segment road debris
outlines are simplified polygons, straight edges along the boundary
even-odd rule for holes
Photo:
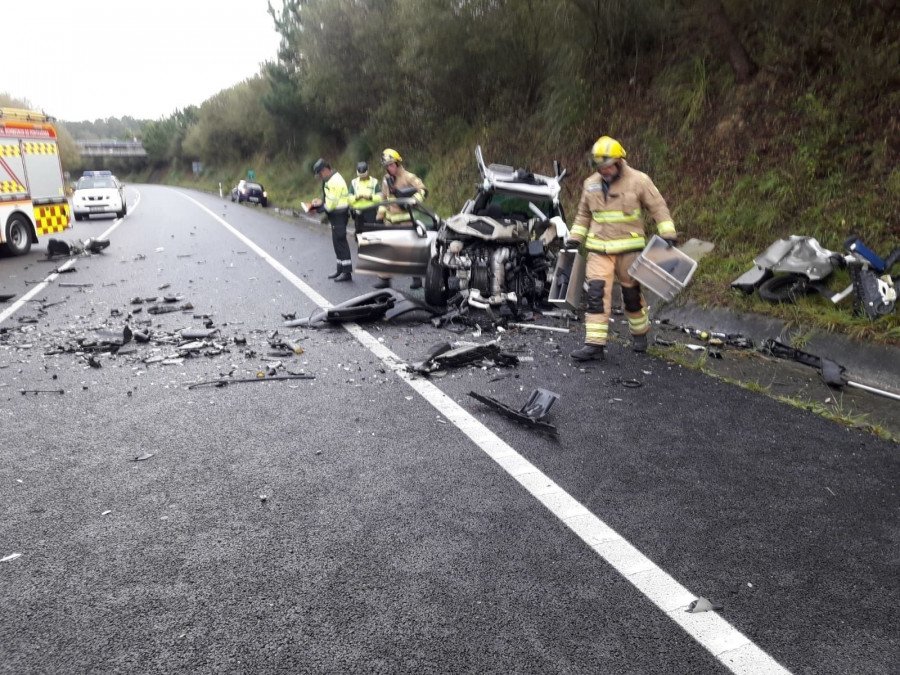
[[[497,341],[492,341],[484,344],[458,344],[454,346],[446,342],[434,345],[423,360],[407,365],[410,370],[425,375],[446,369],[471,365],[482,365],[488,367],[518,366],[519,359],[516,355],[502,349]]]
[[[130,461],[138,462],[141,461],[145,461],[153,457],[155,453],[144,453],[131,459]]]
[[[537,324],[509,323],[508,326],[529,329],[539,330],[551,332],[569,333],[572,331],[568,328],[556,327]]]
[[[328,324],[336,324],[349,321],[358,322],[389,321],[413,311],[423,311],[433,315],[437,312],[428,305],[412,299],[393,289],[385,289],[364,294],[329,308],[317,308],[309,317],[285,321],[286,327],[321,327]]]
[[[720,603],[711,601],[703,597],[699,597],[699,598],[691,602],[686,610],[689,613],[697,613],[709,611],[718,611],[723,609],[723,605]]]
[[[845,375],[845,367],[832,360],[811,354],[789,346],[771,338],[764,341],[760,351],[779,358],[790,359],[818,370],[824,382],[829,386],[839,388],[845,385],[865,390],[875,394],[894,399],[900,401],[900,394],[877,388],[854,381],[849,380]]]
[[[205,386],[225,387],[230,384],[237,383],[244,383],[291,380],[311,380],[315,379],[315,375],[299,374],[291,375],[266,375],[254,378],[242,378],[238,379],[228,378],[222,378],[190,384],[186,387],[189,389],[193,389]]]
[[[469,396],[487,405],[506,417],[535,429],[548,432],[554,435],[558,434],[556,426],[542,420],[548,413],[554,402],[559,398],[558,394],[545,389],[534,389],[529,398],[523,406],[517,410],[493,398],[470,391]]]

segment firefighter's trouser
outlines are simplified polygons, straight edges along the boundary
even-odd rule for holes
[[[628,269],[642,251],[634,251],[617,254],[588,252],[586,269],[587,295],[585,318],[586,334],[584,343],[602,345],[607,343],[613,284],[617,279],[621,288],[625,313],[631,335],[645,335],[649,329],[649,319],[639,283],[629,275]]]
[[[350,248],[347,238],[347,228],[349,212],[346,208],[342,210],[335,211],[327,213],[332,232],[332,240],[337,262],[343,270],[348,272],[352,271],[352,260]]]

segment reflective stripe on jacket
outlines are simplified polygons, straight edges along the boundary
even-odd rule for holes
[[[620,176],[609,185],[608,195],[604,195],[601,175],[597,172],[585,180],[570,236],[586,243],[586,250],[614,254],[644,249],[646,243],[644,228],[645,209],[656,223],[659,236],[676,237],[676,230],[666,203],[656,187],[647,175],[628,166],[625,160],[621,160]]]
[[[327,213],[349,209],[349,192],[345,181],[338,172],[333,172],[329,179],[323,182],[323,208]]]
[[[424,201],[426,190],[423,182],[414,174],[405,170],[402,165],[398,165],[398,169],[393,184],[394,189],[398,189],[413,186],[417,188],[417,192],[412,197],[420,202]],[[409,221],[411,217],[403,207],[396,204],[391,204],[379,208],[378,217],[392,223]],[[391,174],[386,174],[382,182],[382,199],[389,199],[393,197],[389,180]]]
[[[380,185],[377,179],[371,176],[367,178],[356,177],[351,182],[349,193],[352,207],[356,209],[364,209],[373,205],[380,201]]]

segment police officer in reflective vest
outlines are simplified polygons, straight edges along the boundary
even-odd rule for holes
[[[346,183],[339,173],[334,171],[324,159],[319,158],[313,166],[313,174],[323,180],[323,199],[314,199],[311,203],[311,207],[319,213],[324,212],[327,216],[332,229],[332,241],[337,260],[336,272],[327,277],[337,282],[352,281],[352,261],[350,248],[347,238],[347,225],[349,217],[349,195]]]
[[[644,216],[647,212],[656,223],[659,236],[673,246],[677,244],[676,230],[666,203],[659,191],[647,175],[630,167],[625,161],[626,153],[620,142],[603,135],[591,148],[591,161],[597,171],[585,180],[570,235],[566,243],[567,247],[584,246],[587,252],[586,278],[587,282],[587,297],[585,319],[585,345],[571,352],[571,358],[580,361],[605,359],[613,281],[619,281],[634,352],[644,352],[647,348],[647,335],[650,326],[645,303],[639,283],[629,275],[628,269],[645,246]]]
[[[402,158],[396,150],[387,147],[382,153],[381,164],[385,169],[386,173],[382,182],[382,199],[389,199],[396,195],[396,191],[402,188],[413,187],[417,190],[413,196],[417,201],[423,201],[427,191],[422,181],[414,174],[406,170],[402,165]],[[387,225],[394,224],[408,223],[411,219],[409,212],[397,204],[389,204],[378,209],[377,220],[383,220]],[[390,277],[380,277],[374,287],[380,289],[389,288],[391,284]],[[420,277],[414,277],[410,289],[418,289],[422,287],[422,281]]]
[[[362,217],[363,222],[374,222],[377,214],[375,207],[381,199],[381,185],[377,179],[370,176],[367,162],[362,161],[357,164],[356,176],[351,182],[349,191],[351,207],[355,215]]]

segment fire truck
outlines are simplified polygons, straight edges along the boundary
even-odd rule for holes
[[[57,136],[50,117],[40,112],[11,108],[0,108],[0,241],[14,257],[27,254],[40,235],[62,232],[70,227],[70,208],[66,194],[64,177],[59,151]]]

